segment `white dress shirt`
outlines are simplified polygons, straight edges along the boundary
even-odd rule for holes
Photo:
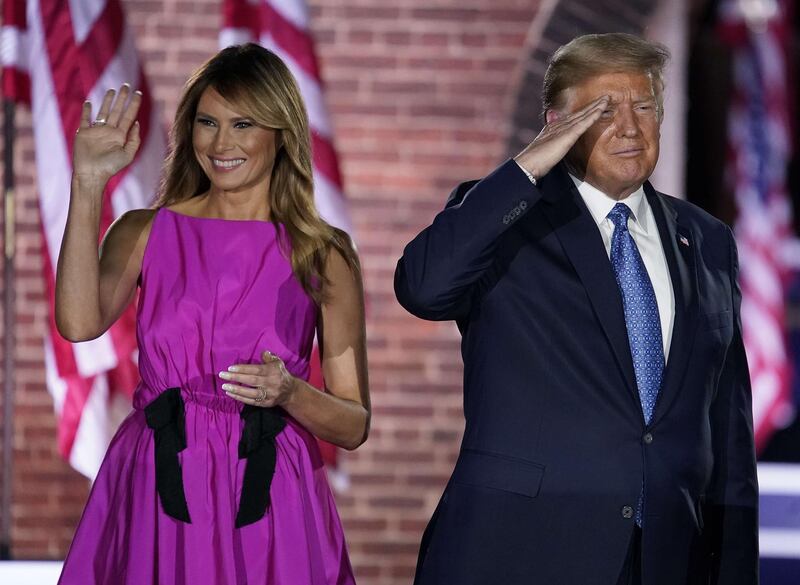
[[[666,259],[652,210],[644,194],[643,186],[621,201],[631,209],[631,215],[628,224],[628,229],[639,251],[653,286],[660,317],[665,364],[669,351],[674,320],[674,293]],[[614,223],[606,217],[618,201],[608,196],[593,186],[570,175],[590,213],[598,226],[607,253],[610,258],[611,241],[614,229]]]

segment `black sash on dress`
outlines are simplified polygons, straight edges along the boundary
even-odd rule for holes
[[[240,414],[245,422],[238,448],[240,459],[247,459],[240,502],[235,524],[237,528],[253,523],[262,518],[270,504],[270,488],[275,469],[276,459],[275,437],[285,428],[285,421],[278,408],[267,408],[245,405]]]
[[[263,517],[270,504],[270,489],[276,462],[275,438],[285,426],[285,421],[278,408],[264,408],[245,405],[240,413],[244,426],[238,447],[240,459],[247,459],[239,508],[235,524],[237,528],[256,522]],[[191,523],[186,500],[178,454],[186,448],[184,403],[178,387],[167,389],[144,408],[147,426],[154,430],[156,474],[156,487],[165,513],[180,521]]]

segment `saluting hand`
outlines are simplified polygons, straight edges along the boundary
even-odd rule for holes
[[[282,406],[290,400],[296,389],[296,379],[287,371],[283,362],[279,357],[266,350],[261,357],[263,364],[236,364],[229,367],[227,371],[223,371],[218,374],[220,378],[227,381],[222,387],[230,397],[246,404],[263,407]]]
[[[580,110],[546,124],[537,137],[520,153],[514,159],[537,178],[542,177],[564,158],[572,147],[583,134],[597,121],[608,104],[609,96],[601,96]]]
[[[75,137],[73,153],[73,174],[77,176],[107,180],[132,162],[141,142],[139,124],[136,120],[143,95],[138,91],[132,92],[128,84],[123,84],[118,93],[112,89],[107,90],[95,121],[91,122],[92,104],[87,100],[83,105],[79,129]]]

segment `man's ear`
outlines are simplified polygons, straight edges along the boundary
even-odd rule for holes
[[[552,109],[548,109],[545,113],[545,120],[546,124],[550,124],[555,122],[559,120],[561,116],[557,110]]]

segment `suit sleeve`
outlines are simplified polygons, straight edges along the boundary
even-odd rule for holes
[[[396,267],[394,284],[396,295],[401,305],[414,315],[427,320],[456,320],[469,312],[472,285],[477,282],[492,262],[494,250],[501,235],[532,208],[540,196],[539,191],[529,180],[514,160],[510,159],[464,193],[462,198],[458,189],[452,194],[445,209],[438,214],[431,225],[426,228],[407,245]]]
[[[732,233],[728,230],[731,264],[731,278],[734,336],[726,356],[711,414],[714,466],[709,502],[709,522],[707,526],[710,546],[713,585],[757,585],[759,581],[758,558],[758,492],[753,430],[751,386],[742,334],[740,311],[741,293],[738,283],[738,263],[735,243]]]

